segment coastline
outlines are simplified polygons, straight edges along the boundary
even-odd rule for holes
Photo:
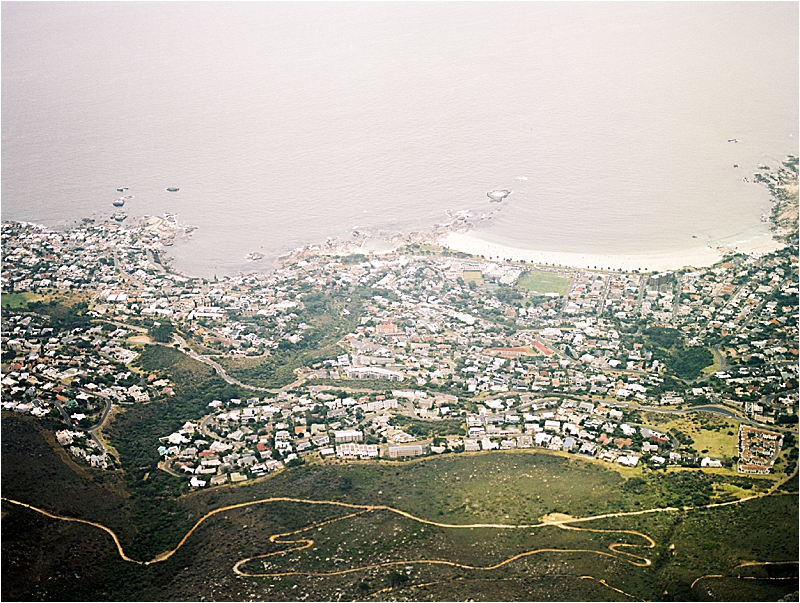
[[[797,198],[797,159],[790,155],[776,172],[758,173],[756,180],[766,185],[771,192],[770,231],[735,241],[736,235],[712,244],[701,244],[681,249],[613,253],[549,251],[518,247],[487,239],[485,230],[477,228],[471,211],[447,212],[450,221],[435,224],[427,231],[396,232],[392,234],[383,231],[377,233],[354,229],[347,238],[329,237],[322,243],[310,243],[270,258],[260,266],[238,270],[238,274],[266,273],[277,267],[319,254],[331,256],[357,255],[378,256],[396,254],[399,249],[411,245],[436,247],[464,253],[487,260],[505,260],[578,269],[655,272],[712,266],[732,254],[744,254],[756,257],[782,249],[796,242]],[[127,224],[118,224],[107,218],[107,224],[114,229],[140,228],[158,238],[151,249],[158,254],[156,262],[185,278],[191,278],[186,271],[177,269],[173,257],[167,256],[167,249],[177,242],[187,243],[196,227],[179,223],[177,214],[165,212],[164,217],[143,215]],[[263,252],[251,252],[245,257],[248,264],[266,258]],[[95,218],[83,218],[82,223],[94,224]],[[743,231],[738,236],[747,237]]]
[[[707,267],[719,262],[726,255],[733,253],[761,255],[783,248],[785,244],[775,240],[771,234],[761,235],[748,240],[729,245],[722,245],[712,248],[708,246],[699,246],[689,249],[645,253],[614,254],[542,251],[518,248],[504,245],[485,240],[472,233],[450,232],[443,237],[437,240],[438,244],[449,249],[491,259],[500,259],[526,262],[536,264],[550,264],[573,268],[606,269],[629,271],[657,271],[676,270],[686,267]]]
[[[401,247],[413,244],[435,246],[489,260],[505,260],[578,269],[586,269],[655,272],[712,266],[728,255],[736,253],[759,256],[784,248],[787,244],[778,239],[779,232],[765,233],[748,239],[727,244],[697,246],[690,249],[658,251],[650,253],[626,253],[614,254],[547,251],[519,248],[483,239],[473,228],[473,224],[463,219],[444,224],[437,224],[428,232],[415,231],[388,236],[376,236],[362,232],[347,241],[332,237],[321,244],[307,244],[276,257],[276,265],[285,265],[319,254],[334,256],[362,254],[370,256],[392,255]],[[165,218],[154,216],[142,216],[136,224],[129,224],[126,228],[140,228],[157,235],[159,240],[152,250],[159,254],[156,261],[173,273],[189,279],[193,277],[175,268],[173,258],[166,255],[167,250],[176,239],[186,239],[193,228],[180,224],[175,214],[167,214]],[[270,272],[274,266],[254,267],[250,270],[239,271],[239,274]],[[107,222],[118,229],[126,226]]]

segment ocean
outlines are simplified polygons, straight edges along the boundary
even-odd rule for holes
[[[169,212],[198,229],[168,249],[175,267],[188,274],[211,277],[259,267],[244,260],[249,252],[265,253],[264,267],[285,251],[334,236],[347,239],[354,229],[377,236],[422,229],[450,220],[445,211],[472,211],[478,238],[523,249],[606,254],[664,253],[698,245],[728,245],[765,235],[769,226],[760,219],[769,209],[769,193],[751,180],[759,165],[775,166],[798,147],[798,4],[789,2],[637,3],[332,3],[76,3],[2,3],[2,218],[57,226],[111,215],[117,187],[128,187],[127,220]],[[502,204],[491,204],[485,194],[497,188],[514,191]],[[479,217],[501,207],[491,219]]]

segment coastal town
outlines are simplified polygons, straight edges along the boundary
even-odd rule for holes
[[[145,346],[164,345],[208,365],[228,382],[253,395],[212,400],[203,416],[187,416],[156,443],[160,469],[183,478],[191,489],[248,481],[296,464],[533,448],[651,470],[673,467],[708,467],[746,474],[766,474],[790,447],[787,463],[796,465],[796,429],[798,413],[798,259],[794,244],[764,256],[731,254],[714,266],[655,273],[589,270],[470,256],[430,244],[408,243],[378,253],[332,245],[304,247],[283,258],[279,269],[216,279],[193,278],[174,272],[161,257],[180,227],[174,216],[148,218],[133,226],[88,222],[60,231],[29,223],[3,223],[2,410],[52,419],[55,438],[76,460],[110,471],[121,465],[101,433],[110,415],[176,395],[169,374],[142,370],[137,361]],[[703,416],[707,430],[729,435],[733,448],[713,450],[694,444],[690,418]],[[51,312],[69,299],[83,319]],[[663,427],[651,421],[654,413],[663,418]]]
[[[394,602],[591,601],[800,601],[800,71],[800,2],[582,3],[4,2],[2,6],[2,201],[0,225],[0,601]]]

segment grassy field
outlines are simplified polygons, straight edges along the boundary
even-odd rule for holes
[[[718,358],[716,354],[714,354],[714,360],[712,364],[704,368],[701,372],[705,375],[709,375],[715,373],[721,369],[721,365]]]
[[[538,270],[531,270],[524,273],[520,278],[517,284],[517,288],[529,291],[534,291],[540,293],[557,293],[560,295],[566,295],[571,281],[571,277],[556,273]]]
[[[12,308],[16,308],[25,307],[29,301],[40,301],[45,299],[44,296],[30,292],[22,292],[20,293],[8,293],[2,295],[2,299],[0,303],[4,306],[8,305]]]
[[[92,292],[53,291],[44,294],[29,292],[10,293],[4,294],[0,297],[0,305],[15,308],[24,308],[30,302],[43,304],[42,309],[47,313],[62,313],[68,311],[70,307],[81,302],[88,302],[92,296]]]
[[[478,286],[482,286],[484,281],[483,280],[482,272],[477,270],[467,270],[463,272],[462,277],[466,284],[474,283]]]
[[[738,453],[738,434],[739,422],[707,413],[695,413],[691,415],[672,415],[678,418],[667,418],[672,416],[659,413],[644,413],[645,423],[661,431],[669,432],[674,430],[690,437],[695,442],[689,445],[699,453],[715,457],[736,457]]]

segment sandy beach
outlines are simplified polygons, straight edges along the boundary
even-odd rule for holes
[[[650,254],[601,254],[537,251],[505,246],[484,240],[471,233],[450,232],[436,242],[441,245],[454,250],[491,259],[502,259],[534,263],[566,266],[578,268],[653,271],[676,270],[687,266],[698,267],[710,266],[719,261],[728,253],[733,252],[761,255],[783,247],[782,243],[775,241],[769,233],[751,239],[717,247],[701,246],[689,249],[676,251],[654,252]]]

